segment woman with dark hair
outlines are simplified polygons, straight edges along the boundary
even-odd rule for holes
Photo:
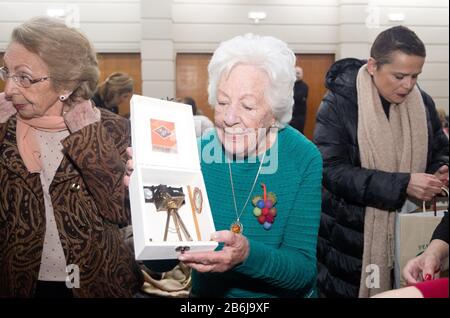
[[[323,99],[317,117],[314,139],[322,154],[324,162],[322,214],[318,245],[318,287],[323,297],[367,297],[392,288],[392,275],[394,255],[394,234],[396,213],[407,208],[409,201],[429,200],[441,191],[441,187],[448,184],[448,140],[443,134],[435,106],[431,97],[418,87],[417,80],[425,61],[425,46],[414,32],[403,26],[395,26],[380,33],[373,43],[368,61],[349,58],[338,61],[330,68],[326,78],[326,85],[329,90]]]

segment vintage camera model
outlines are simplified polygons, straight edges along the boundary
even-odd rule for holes
[[[171,187],[161,184],[157,186],[144,187],[144,192],[145,202],[154,203],[156,208],[157,212],[163,211],[167,211],[167,217],[164,236],[164,241],[167,241],[168,231],[169,230],[170,218],[172,218],[175,225],[175,227],[179,240],[182,241],[181,230],[188,241],[193,241],[187,229],[178,212],[179,208],[185,203],[185,197],[182,188]]]
[[[144,194],[146,202],[154,203],[158,212],[161,211],[167,211],[170,209],[179,209],[185,202],[185,196],[183,192],[182,188],[171,187],[162,184],[157,186],[144,187]]]

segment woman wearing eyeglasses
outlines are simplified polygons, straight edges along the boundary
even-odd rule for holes
[[[121,237],[119,227],[130,223],[130,215],[125,203],[125,190],[121,180],[129,137],[129,128],[127,120],[117,115],[98,109],[89,101],[95,91],[99,73],[96,55],[87,38],[78,31],[50,18],[35,18],[15,28],[4,56],[0,76],[5,83],[5,92],[0,94],[0,252],[0,297],[130,297],[141,287],[141,277],[132,252],[127,247]]]

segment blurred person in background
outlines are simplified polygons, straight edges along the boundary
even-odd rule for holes
[[[104,108],[116,114],[119,114],[119,105],[123,102],[130,99],[132,97],[134,89],[134,81],[128,74],[120,72],[115,72],[108,76],[99,86],[92,99],[96,107]]]

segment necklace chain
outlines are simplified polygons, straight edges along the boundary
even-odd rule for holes
[[[244,205],[242,209],[238,215],[238,212],[235,195],[233,180],[232,175],[230,160],[228,160],[229,173],[233,199],[236,215],[236,220],[239,224],[240,218],[246,207],[253,191],[256,184],[256,182],[260,173],[265,157],[266,153],[264,152],[256,175],[252,186]]]

